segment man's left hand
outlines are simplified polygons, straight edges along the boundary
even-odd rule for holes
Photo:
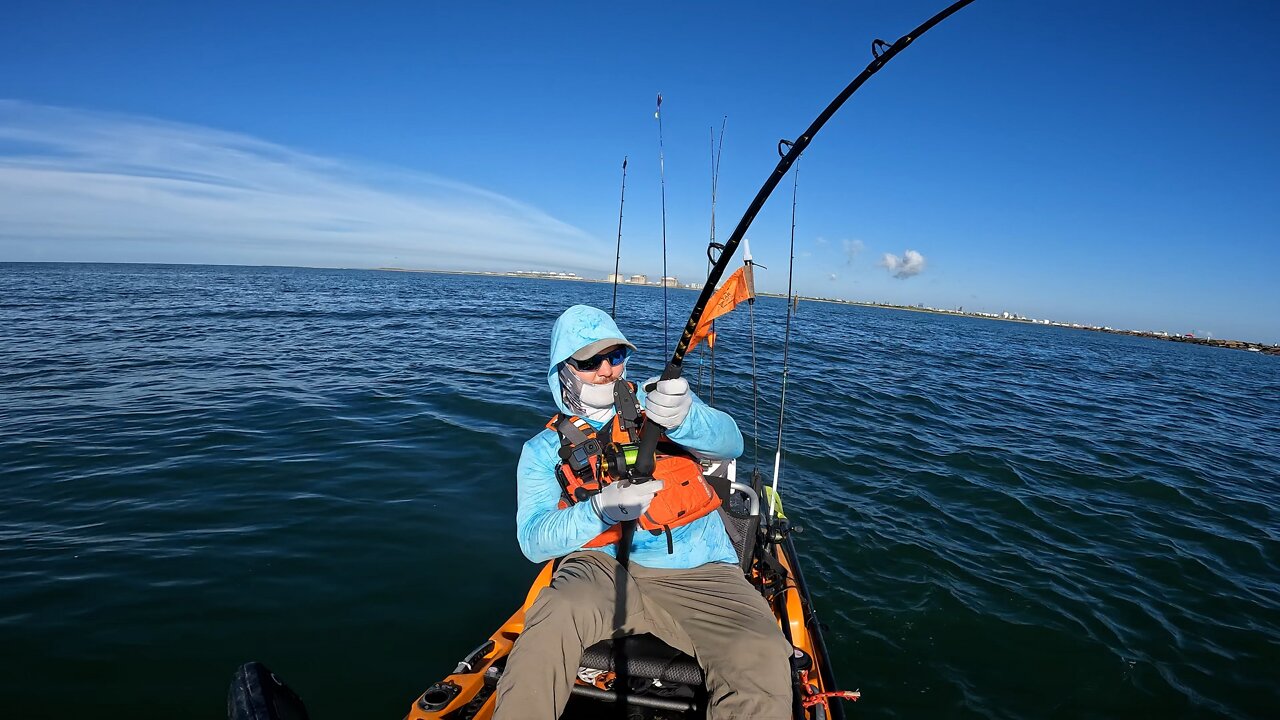
[[[667,429],[674,429],[684,421],[688,414],[693,402],[688,383],[683,377],[670,380],[658,380],[654,378],[644,384],[647,394],[645,400],[645,409],[648,419]]]

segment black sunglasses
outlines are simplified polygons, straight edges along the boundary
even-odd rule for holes
[[[597,369],[607,359],[613,367],[622,364],[627,359],[629,352],[627,347],[622,346],[610,351],[599,354],[585,360],[578,360],[571,357],[566,360],[569,364],[579,370],[586,371],[592,371]]]

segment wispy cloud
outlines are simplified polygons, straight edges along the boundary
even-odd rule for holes
[[[843,239],[842,245],[846,258],[846,264],[852,265],[856,256],[864,250],[864,244],[862,240],[854,239],[855,240]]]
[[[150,119],[0,100],[0,260],[71,260],[242,263],[355,266],[549,268],[597,272],[600,268],[583,266],[583,259],[606,254],[606,243],[531,206],[485,190],[435,176],[371,168],[300,152],[241,134]]]
[[[921,273],[925,266],[925,257],[918,251],[907,249],[901,257],[888,253],[884,254],[881,264],[895,277],[902,279],[908,278]]]

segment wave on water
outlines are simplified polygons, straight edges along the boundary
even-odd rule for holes
[[[572,302],[610,305],[609,285],[416,273],[234,267],[2,264],[1,271],[0,461],[8,496],[0,508],[0,694],[9,717],[44,717],[70,686],[104,718],[182,712],[217,713],[231,669],[247,659],[262,659],[299,688],[317,715],[402,716],[406,704],[512,612],[536,570],[515,547],[513,470],[520,447],[553,410],[543,376],[550,324]],[[1269,717],[1280,704],[1280,405],[1277,357],[1023,324],[805,302],[793,322],[781,485],[789,516],[805,528],[797,541],[841,683],[864,691],[856,712],[867,717]],[[760,414],[754,417],[747,312],[719,321],[714,402],[737,418],[748,439],[742,464],[772,472],[785,302],[764,297],[754,306]],[[619,323],[641,349],[627,370],[634,380],[656,374],[663,366],[660,291],[623,286]],[[712,395],[710,367],[698,355],[685,368],[704,399]],[[673,291],[671,317],[687,314],[693,294]]]

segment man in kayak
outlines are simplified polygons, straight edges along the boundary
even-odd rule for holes
[[[682,475],[690,460],[660,460],[653,481],[625,486],[608,481],[606,467],[626,463],[625,457],[599,453],[602,444],[626,439],[630,420],[642,406],[649,421],[664,427],[664,437],[695,457],[732,460],[743,452],[742,436],[732,417],[701,402],[682,379],[663,381],[628,394],[633,386],[624,380],[627,355],[635,349],[606,312],[578,304],[565,311],[554,324],[548,373],[548,386],[560,411],[544,431],[525,443],[518,465],[517,537],[523,553],[534,563],[564,556],[553,579],[531,606],[498,687],[496,720],[557,719],[567,703],[584,648],[608,638],[648,632],[696,659],[704,670],[708,692],[708,719],[780,720],[791,717],[790,648],[764,598],[745,580],[734,548],[717,511],[719,502],[697,472]],[[621,521],[640,518],[625,569],[614,559]],[[620,594],[626,600],[622,613],[614,607]]]

